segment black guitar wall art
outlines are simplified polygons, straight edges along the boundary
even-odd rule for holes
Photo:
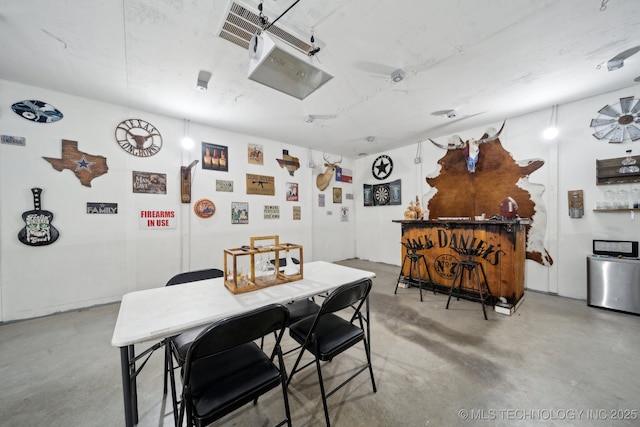
[[[41,209],[41,197],[42,189],[38,188],[31,188],[33,194],[34,202],[34,209],[25,212],[21,215],[25,223],[25,227],[18,233],[18,239],[23,243],[30,246],[42,246],[50,244],[56,241],[59,236],[58,230],[51,224],[54,216],[52,212]]]

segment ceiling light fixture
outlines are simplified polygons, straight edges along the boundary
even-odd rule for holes
[[[211,77],[211,73],[207,71],[201,70],[198,75],[196,88],[197,90],[202,92],[207,91],[208,87],[208,83]]]
[[[304,117],[304,122],[309,124],[314,122],[314,116],[310,115],[308,115]]]
[[[405,76],[405,72],[401,69],[397,69],[391,73],[391,79],[394,83],[398,83],[404,80]]]
[[[376,136],[367,136],[366,139],[367,142],[374,142],[376,138],[374,137]]]

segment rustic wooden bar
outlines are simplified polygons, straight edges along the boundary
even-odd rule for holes
[[[448,293],[454,276],[455,268],[460,260],[467,259],[481,262],[486,273],[491,293],[495,301],[502,297],[515,306],[524,294],[525,263],[526,253],[526,225],[531,224],[529,219],[508,220],[485,220],[441,219],[439,220],[393,220],[402,225],[402,242],[415,247],[423,247],[417,252],[424,254],[434,282],[433,287],[437,292]],[[406,263],[401,274],[409,285],[417,282],[415,276],[408,271],[410,263]],[[406,245],[399,245],[401,249],[401,265],[407,250]],[[468,275],[462,287],[471,288]]]

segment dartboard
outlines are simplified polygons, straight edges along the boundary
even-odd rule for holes
[[[620,143],[626,140],[637,141],[640,137],[640,127],[636,126],[640,123],[640,101],[631,96],[631,97],[620,98],[620,102],[613,105],[606,105],[598,111],[599,115],[597,119],[592,119],[590,125],[595,131],[592,135],[599,140],[608,140],[609,143]]]
[[[381,185],[376,188],[374,195],[377,204],[380,205],[387,205],[389,202],[390,196],[389,192],[389,188],[385,185]]]
[[[379,180],[383,180],[387,178],[391,173],[393,169],[393,161],[389,156],[385,155],[380,155],[375,160],[372,165],[372,173],[375,178]]]

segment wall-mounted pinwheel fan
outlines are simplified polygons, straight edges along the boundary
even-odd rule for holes
[[[592,135],[599,140],[608,140],[609,143],[620,143],[626,140],[637,141],[640,137],[640,100],[632,96],[630,97],[620,98],[620,102],[613,105],[607,105],[598,111],[599,115],[598,118],[592,119],[590,125],[595,131]]]

